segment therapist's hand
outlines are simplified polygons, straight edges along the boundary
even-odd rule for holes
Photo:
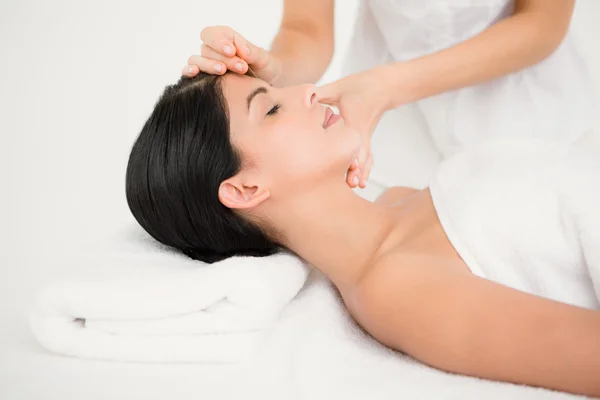
[[[376,67],[372,69],[351,75],[329,84],[316,88],[317,101],[337,107],[347,126],[356,130],[360,133],[363,141],[357,167],[348,171],[347,183],[351,184],[356,174],[359,178],[359,187],[364,188],[369,177],[373,161],[370,147],[371,137],[387,106],[388,101],[384,79]]]
[[[352,188],[358,187],[365,188],[368,180],[373,162],[370,143],[370,136],[362,134],[360,135],[362,142],[358,156],[354,163],[348,169],[346,177],[346,183]]]
[[[272,85],[280,77],[282,68],[280,60],[264,49],[251,43],[229,26],[211,26],[203,29],[200,36],[202,41],[201,54],[190,56],[187,66],[183,68],[182,75],[195,76],[200,71],[211,74],[222,75],[228,70],[242,74],[248,73],[249,66],[251,68],[250,75],[254,75]]]

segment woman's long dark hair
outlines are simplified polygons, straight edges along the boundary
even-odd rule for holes
[[[242,158],[230,141],[228,108],[222,91],[221,76],[200,73],[193,77],[182,76],[176,84],[167,86],[155,105],[154,109],[143,127],[132,148],[126,171],[126,195],[129,208],[137,221],[153,238],[162,243],[180,249],[191,258],[210,263],[235,255],[265,256],[277,251],[278,245],[267,237],[261,228],[222,204],[218,198],[218,189],[222,181],[235,175],[241,170]]]

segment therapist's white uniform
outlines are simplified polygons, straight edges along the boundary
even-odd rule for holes
[[[494,136],[532,136],[549,138],[571,143],[592,131],[594,107],[593,79],[569,31],[559,47],[549,58],[534,66],[489,82],[441,94],[389,112],[383,118],[374,135],[372,145],[375,162],[369,184],[423,186],[441,161],[467,145]],[[408,60],[429,54],[462,42],[478,34],[498,21],[512,15],[515,1],[507,0],[361,0],[354,32],[342,71],[343,76],[389,62]]]

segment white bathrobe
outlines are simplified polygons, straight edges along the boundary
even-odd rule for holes
[[[509,139],[494,139],[465,150],[444,161],[432,179],[429,186],[437,213],[447,235],[459,254],[474,274],[523,291],[570,304],[600,310],[600,158],[596,152],[582,147],[571,146],[545,139],[530,138],[517,141]]]

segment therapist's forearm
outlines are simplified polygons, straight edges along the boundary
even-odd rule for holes
[[[307,83],[316,83],[323,75],[331,60],[333,52],[333,40],[324,35],[309,32],[305,29],[282,28],[273,41],[270,53],[281,61],[281,74],[273,84],[278,87]]]
[[[551,55],[560,44],[568,28],[568,20],[557,27],[556,21],[538,12],[522,12],[500,21],[478,35],[453,47],[416,59],[382,66],[384,78],[389,88],[387,107],[389,109],[448,91],[485,82],[523,69],[538,63]]]

